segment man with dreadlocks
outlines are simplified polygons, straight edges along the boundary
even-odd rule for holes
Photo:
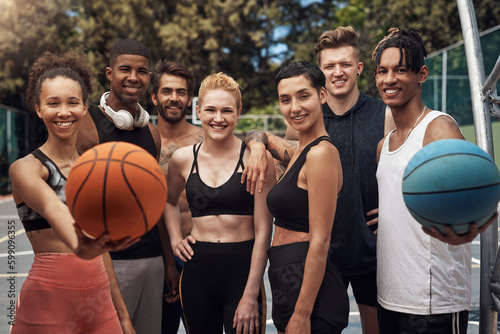
[[[422,99],[422,85],[426,81],[429,70],[424,64],[426,51],[418,30],[391,28],[388,35],[380,42],[373,53],[376,83],[382,99],[391,109],[396,127],[378,144],[377,155],[379,161],[377,176],[379,191],[379,222],[377,248],[377,283],[379,308],[379,333],[466,333],[471,297],[470,277],[471,273],[471,242],[477,234],[485,230],[486,226],[480,229],[473,223],[467,235],[455,235],[449,227],[444,236],[436,230],[426,231],[411,216],[404,203],[401,189],[404,170],[411,157],[425,145],[438,140],[451,138],[464,139],[459,127],[452,117],[444,113],[427,108]]]

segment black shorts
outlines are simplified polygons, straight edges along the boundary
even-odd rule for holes
[[[304,266],[309,246],[309,242],[298,242],[270,248],[268,251],[270,266],[268,271],[273,300],[272,315],[275,326],[281,332],[285,332],[289,320],[293,313],[298,296],[300,291],[304,273]],[[322,284],[318,293],[311,317],[311,326],[319,325],[322,333],[339,333],[348,325],[349,307],[348,296],[340,275],[334,264],[328,261]],[[311,328],[313,333],[320,332],[320,329]]]
[[[350,282],[352,289],[353,293],[357,304],[360,304],[375,307],[378,305],[377,298],[376,269],[375,271],[366,274],[354,275],[342,275],[343,281],[347,290]]]
[[[418,315],[402,313],[388,310],[380,306],[378,306],[378,317],[379,329],[380,333],[389,334],[398,334],[402,333],[415,334],[461,334],[467,332],[468,320],[469,311],[465,310],[460,312],[442,314],[426,315]]]

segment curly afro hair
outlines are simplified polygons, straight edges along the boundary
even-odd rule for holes
[[[83,102],[86,103],[88,96],[93,92],[92,82],[93,78],[92,69],[87,60],[84,56],[74,52],[68,51],[69,52],[59,53],[46,52],[39,57],[32,66],[28,81],[26,93],[28,107],[33,110],[40,102],[40,96],[42,84],[46,79],[51,79],[60,76],[74,80],[81,85]]]

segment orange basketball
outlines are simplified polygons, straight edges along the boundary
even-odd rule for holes
[[[141,236],[154,226],[162,214],[165,206],[167,193],[166,182],[163,172],[155,158],[149,153],[140,147],[126,142],[108,142],[94,147],[86,151],[74,164],[69,174],[66,185],[66,199],[69,209],[80,228],[91,236],[96,238],[107,232],[110,236],[111,240],[115,241],[128,237],[135,238]]]

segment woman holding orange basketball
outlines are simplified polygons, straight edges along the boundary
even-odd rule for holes
[[[169,164],[167,204],[166,208],[167,226],[175,255],[186,262],[181,277],[180,294],[189,334],[223,333],[223,326],[226,333],[264,333],[265,315],[262,279],[267,260],[266,250],[270,247],[272,223],[272,217],[265,203],[266,196],[274,182],[274,171],[271,167],[267,173],[264,191],[253,196],[249,194],[239,180],[250,152],[242,141],[232,133],[241,112],[241,96],[239,85],[230,77],[222,73],[210,75],[202,81],[198,98],[197,115],[201,120],[205,135],[205,141],[199,144],[178,149],[173,155]],[[178,204],[179,197],[185,187],[193,223],[191,234],[184,240],[181,233],[181,221]]]
[[[48,129],[48,139],[43,145],[25,157],[18,160],[11,165],[9,172],[14,200],[35,255],[32,267],[18,297],[15,322],[10,333],[47,333],[51,332],[110,333],[135,333],[119,291],[112,267],[104,265],[103,259],[111,263],[107,251],[128,247],[133,241],[128,239],[118,243],[111,243],[106,235],[94,240],[87,238],[74,224],[74,220],[65,204],[65,188],[66,178],[74,161],[79,157],[76,147],[76,137],[80,121],[87,110],[86,100],[91,90],[91,70],[84,58],[76,54],[68,52],[60,55],[45,53],[34,63],[29,79],[27,95],[38,116],[42,119]]]

